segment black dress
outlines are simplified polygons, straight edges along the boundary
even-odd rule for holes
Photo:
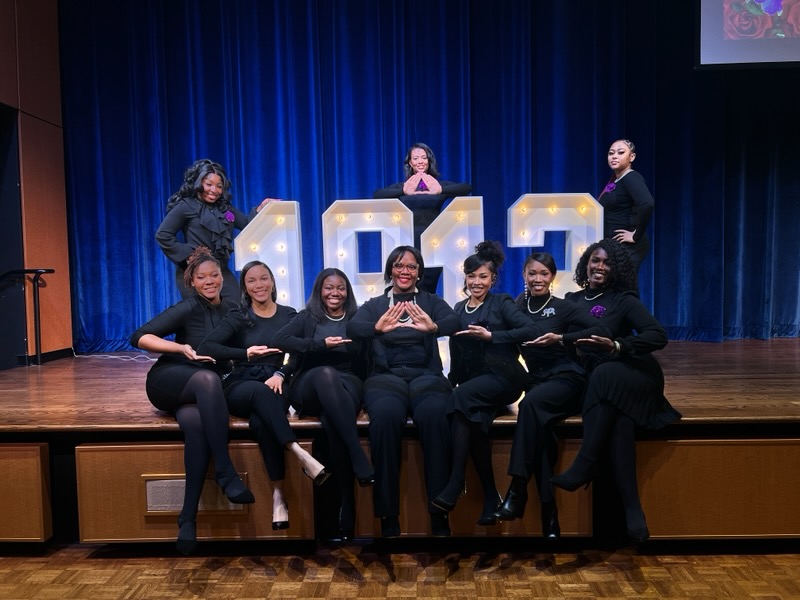
[[[641,263],[648,253],[650,244],[646,233],[654,208],[654,200],[641,174],[636,171],[630,171],[620,179],[613,183],[614,187],[609,190],[610,185],[599,195],[598,202],[604,207],[604,238],[613,238],[616,230],[623,229],[634,232],[634,244],[625,243],[621,245],[631,254],[637,272]]]
[[[570,293],[565,297],[587,313],[601,320],[621,347],[621,353],[588,353],[584,351],[581,355],[582,362],[591,373],[585,394],[583,412],[587,412],[599,402],[607,402],[632,419],[635,424],[650,429],[659,429],[680,418],[681,414],[672,407],[664,396],[664,378],[660,365],[651,353],[664,347],[668,341],[665,330],[633,292],[596,291],[588,288],[582,291]],[[564,339],[573,342],[578,336],[574,334],[567,334]]]

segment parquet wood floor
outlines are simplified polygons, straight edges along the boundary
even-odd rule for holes
[[[0,557],[0,599],[80,599],[103,600],[177,598],[251,599],[268,598],[441,598],[456,599],[525,598],[616,599],[649,598],[695,599],[726,598],[755,598],[761,600],[800,598],[800,555],[791,553],[737,554],[641,554],[631,549],[544,553],[458,553],[452,552],[378,553],[366,546],[311,549],[307,552],[277,555],[241,554],[174,557],[161,545],[160,550],[83,545],[52,548],[40,556],[18,551]]]

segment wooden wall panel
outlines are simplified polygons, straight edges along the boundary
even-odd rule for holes
[[[62,123],[60,84],[58,21],[58,0],[17,0],[16,6],[17,14],[18,51],[19,71],[19,109],[23,112],[60,127]]]
[[[482,490],[474,470],[469,462],[466,482],[467,494],[460,499],[455,509],[450,515],[450,525],[454,536],[529,536],[541,534],[541,529],[538,493],[533,482],[529,486],[529,500],[524,518],[510,522],[500,522],[492,527],[477,526],[476,522],[482,510],[483,498]],[[401,478],[401,511],[400,520],[402,534],[408,536],[431,536],[430,521],[423,475],[423,455],[419,444],[416,440],[404,439]],[[592,501],[591,490],[582,490],[574,493],[558,491],[556,497],[559,510],[559,518],[563,536],[592,536]],[[361,537],[381,537],[380,521],[373,516],[372,488],[357,488],[357,509],[356,536]],[[494,440],[492,450],[494,471],[499,493],[504,496],[511,478],[506,474],[511,445],[511,440]],[[562,443],[558,471],[571,463],[580,446],[580,440],[568,440]],[[363,443],[368,455],[368,441]]]
[[[0,541],[45,541],[52,536],[52,514],[50,500],[50,489],[48,445],[44,443],[32,443],[30,444],[0,444],[0,471],[3,477],[3,484],[0,489]]]
[[[174,540],[177,535],[177,513],[147,514],[144,489],[146,478],[155,475],[183,474],[183,443],[133,443],[128,444],[87,444],[76,447],[76,468],[81,542],[108,542]],[[291,453],[286,453],[287,467],[285,486],[289,508],[290,529],[272,532],[272,495],[271,488],[257,443],[235,442],[230,444],[231,458],[256,498],[255,503],[236,510],[198,513],[197,528],[198,539],[313,539],[315,534],[313,506],[313,482],[302,473],[300,464]],[[310,452],[311,441],[300,441],[300,445]],[[211,474],[207,486],[218,489]]]
[[[800,511],[797,506],[800,495],[800,439],[768,439],[730,440],[715,439],[711,440],[682,440],[637,442],[639,487],[649,529],[653,538],[690,538],[760,537],[769,538],[800,537]]]
[[[16,108],[18,107],[17,44],[16,25],[16,13],[15,0],[0,0],[0,103]]]
[[[54,268],[56,273],[43,276],[46,286],[40,288],[42,351],[47,352],[72,348],[71,303],[63,144],[63,133],[60,128],[21,112],[19,118],[20,171],[25,268]],[[28,307],[28,355],[35,354],[32,294],[32,287],[29,282],[26,287],[26,299]]]

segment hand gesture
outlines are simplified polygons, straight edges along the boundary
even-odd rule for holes
[[[455,333],[456,336],[473,337],[485,341],[491,340],[492,336],[491,332],[485,327],[481,325],[470,324],[466,330],[459,331]]]
[[[325,338],[325,344],[328,349],[334,348],[340,346],[351,343],[352,341],[351,339],[343,338],[340,336],[331,336]]]
[[[417,172],[410,176],[406,181],[403,186],[403,195],[413,195],[417,193],[416,189],[423,175],[422,173]]]
[[[442,191],[442,187],[438,180],[432,176],[426,173],[420,173],[422,181],[423,181],[428,189],[427,191],[419,192],[417,193],[421,193],[440,194]]]
[[[268,355],[283,352],[277,348],[271,348],[265,345],[255,345],[247,348],[247,359],[249,360],[260,357]]]
[[[374,328],[377,333],[387,333],[397,328],[400,324],[399,320],[404,312],[407,310],[405,308],[406,302],[401,302],[389,307],[387,311],[380,317],[376,323]]]
[[[522,344],[524,346],[547,346],[555,344],[563,341],[563,335],[552,332],[549,332],[538,337],[533,340],[527,341]]]
[[[209,356],[198,355],[192,347],[192,346],[188,344],[184,344],[182,348],[182,352],[184,356],[193,361],[202,362],[208,362],[213,364],[217,363],[213,357]]]
[[[580,348],[581,346],[588,347],[595,350],[605,350],[610,352],[614,350],[614,341],[607,337],[593,335],[589,338],[583,338],[576,341],[575,344]]]
[[[411,318],[404,323],[399,324],[402,326],[411,327],[425,333],[433,333],[437,331],[438,327],[433,321],[431,317],[421,308],[416,304],[412,302],[403,302],[405,311]]]

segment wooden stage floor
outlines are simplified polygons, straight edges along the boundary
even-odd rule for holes
[[[0,372],[0,442],[9,433],[132,431],[175,431],[178,427],[173,419],[155,411],[146,398],[144,390],[145,377],[153,359],[141,353],[117,353],[104,355],[87,355],[53,361],[40,366],[20,367]],[[789,424],[800,422],[800,339],[786,339],[729,341],[720,343],[672,342],[657,355],[665,373],[667,397],[683,415],[681,425]],[[232,427],[246,429],[246,423],[235,421]]]

